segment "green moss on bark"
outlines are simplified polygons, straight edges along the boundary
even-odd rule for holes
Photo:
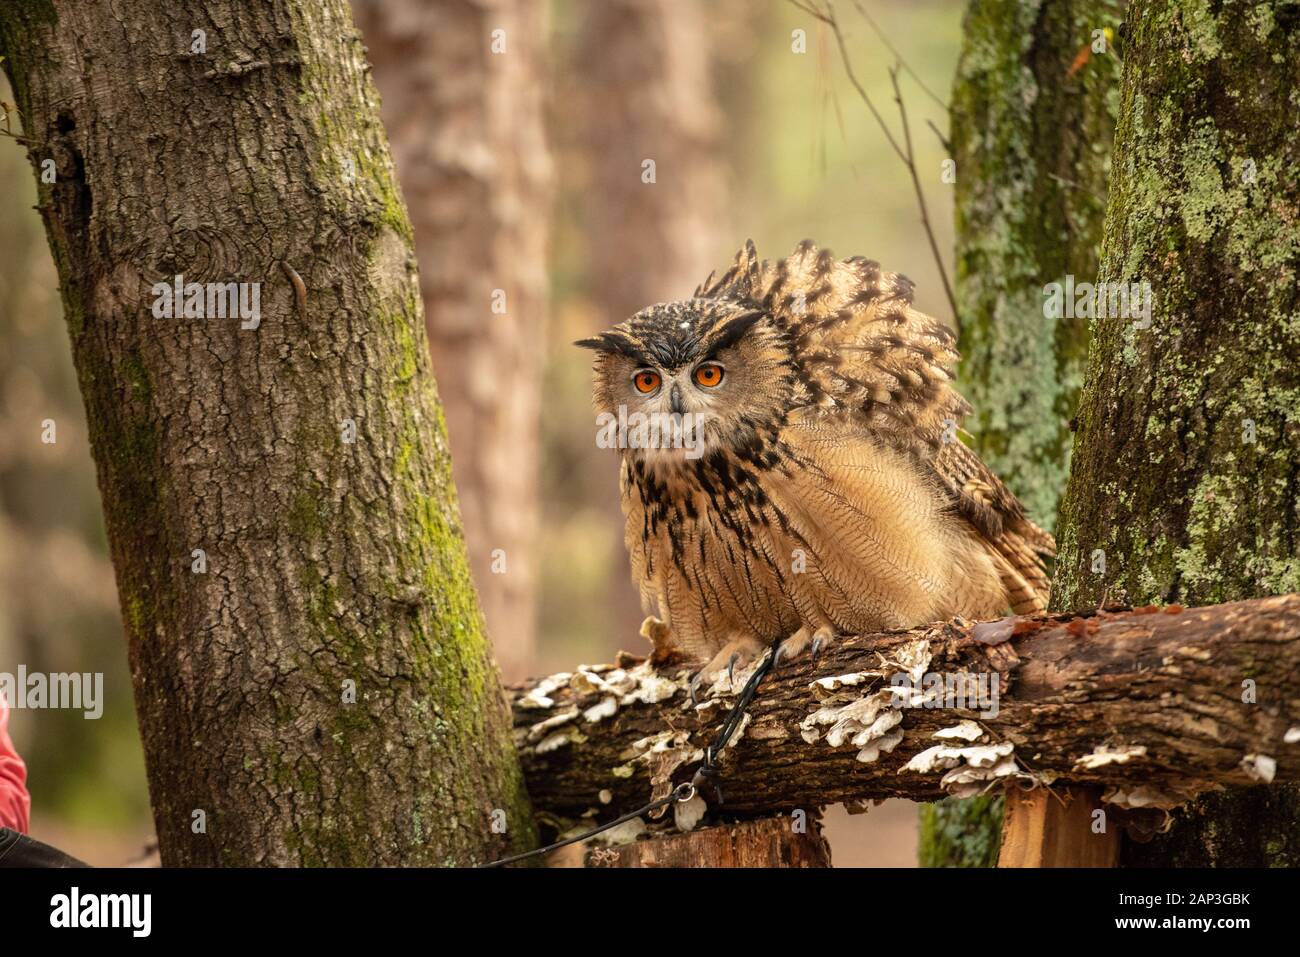
[[[1000,794],[960,800],[948,799],[921,807],[921,839],[918,851],[919,863],[921,867],[992,867],[996,866],[1000,845],[1000,833],[1004,801]]]
[[[1100,2],[1019,2],[975,0],[964,20],[964,46],[953,91],[952,138],[956,160],[957,290],[963,356],[960,384],[976,410],[967,425],[983,458],[1010,484],[1039,524],[1052,529],[1068,469],[1072,417],[1082,379],[1088,339],[1085,319],[1053,318],[1045,308],[1044,285],[1074,275],[1078,281],[1093,281],[1097,273],[1119,71],[1113,39],[1105,40],[1108,52],[1092,53],[1095,31],[1119,32],[1116,7]],[[1077,56],[1086,49],[1089,58],[1071,74]]]
[[[1300,252],[1300,188],[1292,172],[1300,165],[1300,130],[1295,121],[1300,89],[1300,21],[1287,6],[1160,1],[1133,4],[1101,276],[1108,281],[1150,283],[1156,302],[1150,329],[1122,319],[1099,319],[1093,323],[1094,354],[1079,410],[1079,430],[1069,490],[1064,502],[1054,603],[1062,609],[1108,603],[1214,603],[1300,589],[1300,303],[1296,294]],[[1300,856],[1295,789],[1214,796],[1194,804],[1170,834],[1124,852],[1130,863],[1294,865]],[[1267,674],[1258,674],[1260,705],[1267,706]]]

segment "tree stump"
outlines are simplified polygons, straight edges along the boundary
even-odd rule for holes
[[[1120,829],[1110,822],[1102,833],[1094,833],[1094,812],[1101,807],[1099,788],[1071,787],[1054,794],[1043,787],[1027,793],[1014,788],[1008,789],[1004,813],[1002,844],[998,862],[998,867],[1082,867],[1105,868],[1118,866]]]
[[[779,867],[810,868],[831,866],[829,846],[821,834],[820,822],[810,816],[805,831],[796,832],[788,815],[770,817],[641,840],[610,848],[591,848],[586,852],[586,865],[591,867],[674,868],[764,868]]]

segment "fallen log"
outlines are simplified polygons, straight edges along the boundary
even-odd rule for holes
[[[1098,786],[1104,802],[1117,807],[1175,807],[1207,788],[1300,779],[1300,594],[1188,609],[1175,606],[1016,618],[979,624],[958,619],[904,632],[848,637],[833,642],[814,665],[806,658],[778,667],[764,682],[738,735],[721,757],[719,781],[724,812],[742,817],[895,797],[926,801],[1004,786]],[[622,653],[615,665],[587,666],[510,689],[516,742],[534,809],[544,821],[602,820],[629,811],[691,777],[747,671],[706,683],[697,705],[689,699],[689,670],[661,646],[650,661]],[[704,810],[695,802],[675,807],[682,828],[694,825]],[[716,810],[717,794],[703,795]]]

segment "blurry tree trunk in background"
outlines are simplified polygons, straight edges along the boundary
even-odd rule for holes
[[[983,459],[1010,483],[1037,522],[1052,530],[1068,473],[1072,419],[1087,360],[1088,319],[1047,316],[1043,286],[1072,274],[1080,282],[1096,279],[1105,210],[1120,66],[1113,52],[1092,53],[1092,30],[1119,30],[1122,12],[1103,0],[1051,0],[1028,4],[1006,0],[975,0],[965,18],[963,52],[953,93],[951,138],[956,162],[957,296],[961,319],[962,385],[976,412],[966,424]],[[1087,58],[1071,73],[1082,50]]]
[[[359,39],[345,0],[187,0],[119,6],[58,0],[0,7],[0,42],[37,175],[51,159],[58,178],[38,188],[87,416],[123,615],[161,855],[168,865],[372,865],[469,863],[531,843],[532,823],[464,552],[441,415],[432,382],[410,231]],[[260,326],[234,319],[154,317],[155,285],[181,273],[186,282],[260,283]]]
[[[592,162],[582,214],[588,242],[590,283],[610,325],[656,302],[688,297],[705,277],[713,252],[724,207],[719,118],[711,81],[707,23],[696,0],[613,0],[585,6],[578,55],[581,71],[580,133]]]
[[[1150,283],[1156,297],[1150,329],[1123,318],[1096,320],[1090,370],[1080,403],[1074,461],[1062,513],[1055,605],[1066,609],[1107,603],[1210,603],[1300,590],[1300,186],[1294,173],[1300,166],[1300,8],[1225,6],[1212,14],[1202,4],[1172,0],[1135,0],[1128,23],[1124,82],[1101,276],[1110,283]],[[1175,815],[1174,829],[1145,845],[1127,845],[1124,860],[1130,864],[1176,866],[1300,866],[1300,789],[1290,785],[1208,794]],[[1263,670],[1220,692],[1246,709],[1272,710],[1279,705]]]
[[[575,90],[578,149],[588,166],[580,213],[586,242],[585,280],[603,329],[656,302],[688,298],[714,265],[714,251],[725,210],[720,118],[712,83],[708,24],[697,0],[612,0],[584,5],[573,69],[582,82]],[[617,599],[615,630],[640,620],[639,604],[625,562],[613,570],[607,593]],[[617,515],[617,483],[606,478],[600,485]]]
[[[547,305],[547,228],[551,202],[551,162],[543,131],[544,58],[547,38],[546,3],[512,0],[489,5],[463,0],[352,0],[357,20],[370,54],[398,174],[414,228],[427,330],[449,434],[471,566],[497,659],[508,681],[531,674],[536,631],[539,432]]]
[[[976,411],[967,423],[975,448],[1026,504],[1036,521],[1051,530],[1069,467],[1070,429],[1088,350],[1088,320],[1045,316],[1043,286],[1071,275],[1090,283],[1097,276],[1120,68],[1113,52],[1093,53],[1093,30],[1119,31],[1122,10],[1100,0],[973,0],[963,21],[963,49],[953,89],[951,136],[956,167],[956,291],[961,322],[961,386]],[[923,806],[921,858],[925,866],[990,866],[997,861],[1002,799],[988,797]]]

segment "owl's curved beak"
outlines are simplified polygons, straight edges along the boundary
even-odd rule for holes
[[[674,383],[671,388],[670,393],[670,409],[672,413],[680,415],[685,414],[687,410],[684,403],[680,384]]]

